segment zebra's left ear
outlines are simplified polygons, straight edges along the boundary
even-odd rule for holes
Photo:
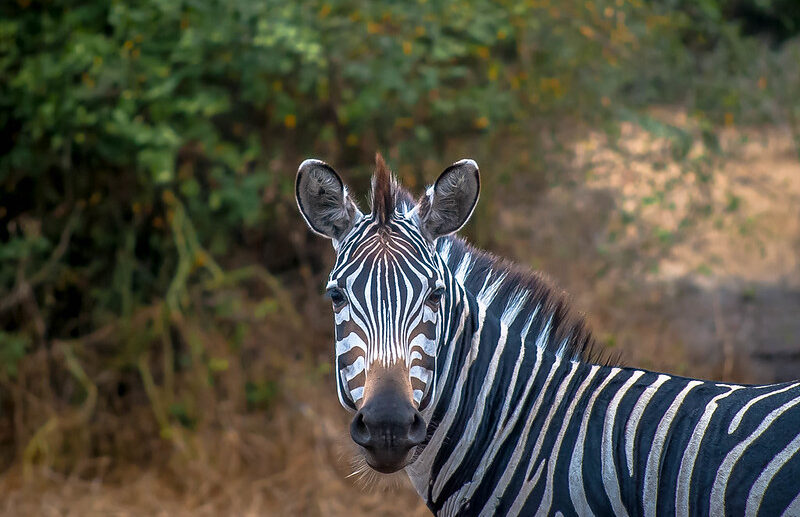
[[[363,216],[355,203],[348,194],[347,189],[339,176],[331,166],[319,160],[310,159],[304,161],[299,167],[295,183],[296,200],[301,213],[310,228],[315,232],[333,240],[334,247],[338,247],[338,241],[347,235]]]
[[[419,203],[418,208],[420,227],[426,237],[432,242],[440,237],[454,233],[464,226],[472,214],[479,198],[480,186],[479,168],[476,162],[470,159],[464,159],[448,167],[428,190]]]

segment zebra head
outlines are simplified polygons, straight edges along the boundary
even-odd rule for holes
[[[447,291],[445,263],[436,251],[436,239],[454,233],[465,224],[474,209],[479,193],[479,169],[473,160],[462,160],[447,168],[417,203],[395,181],[381,157],[376,155],[376,173],[372,179],[371,214],[362,213],[337,173],[327,163],[308,159],[300,165],[296,180],[296,197],[299,208],[309,227],[315,232],[331,239],[336,253],[336,261],[327,281],[326,289],[333,306],[335,326],[335,367],[338,397],[342,405],[355,414],[350,427],[351,437],[361,448],[367,463],[376,470],[388,473],[404,467],[414,456],[411,450],[425,441],[428,426],[422,413],[434,401],[436,385],[436,357],[444,323],[443,312],[453,305]]]

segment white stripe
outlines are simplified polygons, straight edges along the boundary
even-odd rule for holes
[[[638,370],[633,372],[631,376],[614,395],[606,411],[601,442],[601,463],[602,479],[606,492],[615,514],[619,516],[628,516],[627,510],[621,501],[620,490],[614,458],[614,453],[612,441],[614,425],[619,405],[622,399],[627,392],[645,372]]]
[[[350,391],[351,397],[354,402],[354,403],[361,399],[363,396],[364,390],[364,386],[360,386]]]
[[[522,309],[529,295],[529,291],[525,290],[517,290],[509,299],[501,316],[501,325],[505,325],[507,327],[511,327]]]
[[[539,348],[544,349],[550,334],[553,319],[553,315],[551,314],[544,328],[537,337],[536,343],[536,347]]]
[[[795,383],[781,389],[755,397],[742,407],[736,414],[729,425],[728,434],[735,432],[745,415],[752,405],[764,399],[777,394],[785,392],[798,386],[800,383]]]
[[[800,403],[800,397],[797,397],[770,412],[752,434],[735,446],[727,455],[718,470],[712,488],[709,510],[711,515],[725,515],[725,503],[724,499],[728,482],[733,470],[733,468],[749,446],[765,432],[773,422],[785,412]]]
[[[785,448],[772,459],[756,480],[752,487],[748,496],[746,504],[745,515],[756,515],[762,503],[764,495],[773,478],[777,473],[800,449],[800,435],[797,435]],[[796,490],[800,490],[796,484]]]
[[[430,370],[420,366],[413,366],[410,370],[410,376],[417,378],[424,383],[427,383],[430,374]]]
[[[681,461],[677,482],[675,505],[676,511],[678,515],[689,515],[689,507],[690,483],[701,442],[714,413],[718,407],[718,402],[738,390],[744,388],[741,386],[729,386],[729,391],[719,394],[712,398],[706,406],[702,415],[695,427],[687,445]]]
[[[352,332],[340,340],[336,341],[336,355],[339,356],[348,352],[354,348],[358,348],[366,354],[368,350],[366,345],[359,335],[355,332]]]
[[[539,464],[536,471],[530,481],[524,481],[523,486],[520,493],[511,506],[508,511],[508,515],[513,515],[517,516],[521,514],[530,492],[536,485],[547,463],[546,459],[538,463]],[[525,497],[519,497],[523,492],[525,493]]]
[[[584,411],[584,415],[569,466],[569,491],[571,499],[576,511],[580,515],[592,515],[593,513],[587,501],[585,492],[582,469],[583,463],[583,456],[588,423],[594,405],[597,398],[610,381],[622,370],[618,368],[612,368],[608,373],[608,375],[594,391]]]
[[[443,239],[442,241],[441,248],[439,251],[440,256],[446,263],[449,259],[449,257],[452,246],[452,239]]]
[[[476,297],[478,302],[489,306],[497,294],[498,291],[506,277],[507,273],[504,271],[499,272],[491,283],[488,283],[494,271],[490,271],[487,275],[485,284]]]
[[[789,505],[782,515],[782,517],[797,517],[800,513],[800,493],[795,498]]]
[[[345,381],[345,384],[365,370],[365,364],[364,357],[359,355],[354,362],[350,365],[345,367],[340,370],[343,377]]]
[[[569,336],[564,338],[556,351],[556,355],[561,358],[564,358],[564,353],[566,350],[567,345],[570,337]],[[570,357],[569,360],[577,359],[577,357]]]
[[[630,476],[633,476],[633,452],[635,441],[636,432],[643,413],[652,398],[663,383],[667,381],[670,377],[661,373],[653,383],[644,390],[632,411],[626,426],[625,435],[625,440],[627,463]]]
[[[579,387],[568,408],[560,430],[556,440],[552,448],[552,452],[549,460],[547,477],[545,489],[541,503],[537,511],[537,516],[542,514],[547,515],[551,508],[553,493],[553,483],[557,459],[560,452],[563,439],[575,413],[575,409],[582,397],[585,391],[594,379],[601,366],[596,365],[592,365],[587,376]]]
[[[334,312],[335,325],[339,325],[346,321],[350,321],[350,308],[349,304],[343,307],[339,312]]]
[[[430,339],[423,334],[418,334],[409,344],[409,349],[418,348],[423,351],[426,355],[430,357],[434,357],[436,350],[436,341]],[[409,362],[414,359],[410,358]]]
[[[660,467],[663,447],[672,422],[679,409],[688,393],[697,386],[701,385],[702,381],[691,380],[676,397],[661,419],[656,430],[647,460],[644,481],[643,501],[644,505],[645,517],[654,517],[656,513]]]
[[[455,271],[454,275],[456,279],[460,284],[464,283],[467,275],[468,275],[472,265],[471,260],[471,255],[469,252],[465,252],[460,262]]]

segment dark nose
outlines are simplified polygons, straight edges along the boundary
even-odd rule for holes
[[[367,451],[368,461],[374,469],[384,472],[392,472],[401,468],[409,450],[413,447],[422,443],[426,437],[427,427],[422,415],[407,401],[389,396],[377,396],[368,401],[356,414],[351,424],[350,429],[352,439]]]

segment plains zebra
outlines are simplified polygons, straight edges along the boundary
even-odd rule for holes
[[[372,186],[372,210],[366,215],[360,211],[336,172],[322,161],[306,160],[299,168],[296,184],[297,203],[310,228],[332,240],[337,258],[326,285],[334,309],[337,387],[341,405],[355,413],[350,431],[369,465],[381,473],[405,469],[420,496],[436,515],[800,515],[800,382],[760,386],[749,386],[703,381],[604,364],[591,354],[593,339],[580,320],[571,315],[563,298],[540,277],[472,247],[451,235],[467,222],[477,202],[480,187],[478,167],[471,159],[450,165],[417,202],[396,183],[379,155]]]

